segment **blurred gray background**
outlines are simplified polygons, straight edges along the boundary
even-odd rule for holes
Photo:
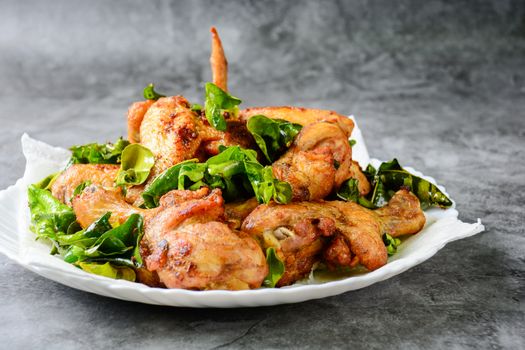
[[[218,27],[230,65],[229,90],[244,101],[242,106],[265,105],[297,105],[333,109],[343,114],[355,114],[372,156],[387,160],[393,157],[436,178],[456,200],[461,220],[472,222],[481,217],[488,230],[477,236],[450,244],[431,259],[401,275],[365,289],[317,301],[268,308],[225,310],[198,310],[149,306],[114,300],[77,291],[41,278],[0,255],[0,348],[30,348],[81,349],[102,348],[321,348],[453,348],[492,349],[525,347],[525,235],[525,4],[524,0],[333,1],[0,1],[0,189],[8,186],[23,174],[24,163],[19,141],[22,132],[55,145],[66,146],[93,141],[104,142],[125,134],[125,113],[129,103],[141,99],[142,88],[151,81],[165,94],[183,94],[193,103],[203,100],[203,83],[209,80],[210,25]]]

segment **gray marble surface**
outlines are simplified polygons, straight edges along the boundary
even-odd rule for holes
[[[209,25],[218,26],[230,63],[230,91],[243,99],[243,106],[289,104],[332,109],[357,116],[372,155],[383,160],[394,157],[438,179],[457,202],[461,220],[472,222],[481,217],[488,230],[480,235],[448,245],[430,260],[396,277],[361,290],[325,299],[275,307],[225,310],[158,307],[115,300],[74,290],[37,276],[0,255],[0,348],[13,349],[42,348],[65,349],[120,348],[282,348],[517,349],[525,347],[525,224],[525,4],[522,0],[448,1],[353,1],[235,2],[103,1],[0,1],[0,188],[5,188],[22,175],[24,166],[19,140],[22,132],[59,146],[114,139],[125,132],[124,113],[131,101],[139,99],[143,85],[154,81],[162,92],[185,95],[192,101],[202,100],[202,84],[209,79]]]

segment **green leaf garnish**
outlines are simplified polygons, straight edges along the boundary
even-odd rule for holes
[[[432,206],[438,206],[442,208],[448,208],[452,205],[452,201],[435,185],[426,180],[411,174],[401,167],[396,158],[389,162],[383,162],[377,170],[372,165],[368,165],[367,169],[363,172],[371,184],[373,189],[367,197],[359,196],[357,179],[349,179],[343,183],[337,193],[338,198],[348,201],[354,201],[367,208],[374,209],[386,205],[388,202],[397,191],[404,188],[412,192],[418,197],[422,209],[424,210]]]
[[[135,281],[136,277],[135,271],[132,268],[124,266],[115,266],[108,262],[103,264],[97,263],[80,262],[75,265],[79,266],[83,270],[90,273],[114,279],[123,279],[129,281]]]
[[[292,195],[291,186],[286,182],[280,181],[274,177],[270,166],[263,167],[257,160],[257,154],[254,150],[244,149],[238,146],[223,147],[221,153],[208,159],[205,163],[198,163],[194,160],[189,160],[178,164],[161,173],[153,182],[148,185],[142,195],[146,209],[158,206],[161,196],[174,189],[184,190],[183,189],[195,190],[205,186],[212,188],[220,188],[226,201],[232,201],[255,196],[260,203],[267,203],[271,200],[284,204],[290,202]]]
[[[72,209],[58,200],[47,190],[38,188],[31,184],[28,188],[28,199],[31,216],[31,220],[30,229],[36,234],[38,238],[45,238],[50,240],[56,245],[57,234],[67,232],[70,225],[76,221],[76,217]]]
[[[265,156],[269,163],[273,163],[277,159],[290,147],[296,136],[302,128],[301,125],[278,119],[271,119],[262,115],[257,115],[250,118],[247,123],[247,128],[254,138],[257,144]]]
[[[71,147],[72,155],[70,162],[70,164],[119,164],[122,151],[130,144],[129,141],[120,138],[114,143],[98,144],[94,143]]]
[[[81,194],[84,190],[87,187],[93,183],[89,180],[85,181],[84,181],[77,186],[74,190],[73,193],[73,197],[75,197]]]
[[[44,238],[50,240],[52,244],[51,254],[60,253],[66,262],[75,264],[88,272],[102,274],[109,277],[135,280],[134,271],[128,268],[136,266],[142,266],[142,259],[140,255],[139,246],[143,233],[143,220],[141,215],[133,214],[120,226],[114,228],[109,224],[110,212],[104,215],[83,231],[76,221],[76,217],[72,209],[59,201],[47,190],[32,185],[28,186],[28,196],[31,219],[30,229],[40,238]],[[129,266],[125,270],[122,265]]]
[[[154,154],[147,148],[139,144],[129,144],[123,151],[121,157],[121,164],[120,169],[117,175],[116,182],[117,185],[140,185],[146,181],[155,162]]]
[[[203,107],[199,104],[192,104],[190,108],[191,110],[191,111],[199,113],[202,111]]]
[[[382,237],[384,243],[387,249],[388,256],[390,256],[394,255],[397,251],[397,247],[401,244],[401,240],[397,238],[395,238],[391,236],[387,233],[385,233]]]
[[[396,158],[389,162],[383,162],[380,166],[377,171],[370,165],[364,173],[369,179],[374,188],[370,200],[375,206],[379,207],[385,205],[390,200],[394,193],[402,188],[408,189],[418,197],[422,209],[424,210],[432,206],[438,206],[444,208],[449,208],[453,203],[437,186],[417,176],[413,175],[401,167]]]
[[[349,142],[350,147],[353,147],[357,142],[356,140],[352,139],[350,139]]]
[[[270,288],[274,288],[285,272],[285,268],[284,264],[277,256],[274,247],[269,247],[266,251],[266,259],[269,269],[269,273],[265,278],[263,282],[263,286]]]
[[[151,83],[145,87],[143,91],[143,95],[145,99],[150,100],[157,100],[162,97],[166,97],[167,96],[157,93],[154,89],[154,84]]]
[[[227,113],[232,116],[236,116],[238,113],[238,106],[242,101],[226,92],[213,83],[206,83],[205,88],[205,111],[206,117],[211,126],[220,131],[225,131],[227,127],[225,115]]]
[[[344,182],[336,193],[337,197],[346,201],[350,201],[357,202],[359,198],[360,194],[358,187],[358,180],[356,179],[350,178],[352,179],[349,179]]]

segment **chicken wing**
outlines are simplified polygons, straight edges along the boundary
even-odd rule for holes
[[[215,27],[211,27],[212,39],[212,47],[210,61],[211,69],[212,71],[213,83],[222,89],[222,90],[227,91],[227,82],[228,64],[224,52],[221,40],[219,36]]]
[[[201,123],[198,117],[190,108],[188,101],[183,96],[173,96],[171,97],[160,98],[147,110],[140,127],[140,136],[141,144],[150,149],[155,156],[155,164],[152,170],[151,178],[159,174],[170,167],[182,161],[197,157],[197,151],[202,141],[201,132]]]
[[[145,101],[135,102],[129,107],[127,116],[128,124],[128,140],[132,143],[140,143],[140,127],[147,111],[155,101],[151,100],[147,100]]]
[[[376,210],[370,210],[352,202],[333,201],[321,202],[301,202],[284,205],[271,204],[258,206],[244,221],[241,229],[256,238],[264,249],[273,246],[285,264],[286,273],[279,282],[279,286],[288,285],[308,275],[313,265],[322,258],[331,267],[345,266],[352,267],[359,263],[370,270],[374,270],[387,263],[387,252],[382,239],[384,232],[397,236],[418,233],[425,224],[425,217],[419,206],[419,201],[416,196],[405,190],[401,190],[396,193],[387,206]]]
[[[73,208],[82,227],[86,227],[99,217],[109,211],[111,215],[112,224],[122,223],[133,213],[138,213],[144,216],[144,236],[141,242],[141,252],[148,271],[157,274],[159,282],[169,288],[199,289],[229,289],[234,290],[260,287],[268,271],[265,257],[260,247],[254,239],[245,233],[231,229],[223,222],[224,214],[224,203],[219,189],[211,192],[207,187],[196,191],[171,191],[162,197],[159,207],[154,209],[141,209],[128,204],[119,192],[91,186],[73,200]],[[147,274],[143,274],[150,280],[157,280]]]
[[[82,183],[89,180],[91,183],[106,187],[110,187],[114,186],[114,182],[119,169],[119,165],[105,164],[73,164],[61,173],[56,179],[51,187],[51,191],[54,197],[70,206],[74,190]]]
[[[348,140],[348,135],[337,124],[326,122],[314,122],[303,128],[292,145],[284,155],[273,164],[274,175],[281,180],[289,182],[293,188],[293,201],[312,201],[322,199],[341,186],[344,181],[351,177],[359,178],[358,186],[360,191],[363,195],[370,191],[370,184],[360,170],[359,166],[352,162],[352,152]]]

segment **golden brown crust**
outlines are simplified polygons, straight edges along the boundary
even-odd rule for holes
[[[217,31],[215,27],[211,27],[210,31],[212,35],[212,45],[210,61],[212,74],[213,83],[222,89],[222,90],[227,91],[227,85],[228,65],[221,41]]]
[[[279,256],[285,263],[286,270],[290,271],[279,285],[291,284],[309,274],[309,268],[323,256],[324,261],[331,267],[345,266],[352,267],[359,263],[369,270],[374,270],[386,264],[387,260],[387,253],[382,237],[385,232],[395,236],[418,233],[424,225],[424,215],[415,196],[407,191],[402,190],[397,192],[385,207],[375,210],[369,210],[355,203],[338,201],[299,202],[283,205],[271,204],[258,206],[244,221],[241,229],[256,238],[265,250],[269,246],[275,247]]]
[[[113,187],[119,169],[119,165],[105,164],[73,164],[61,173],[54,182],[51,188],[52,195],[62,202],[70,206],[74,190],[82,183],[86,181],[106,187]]]
[[[140,136],[141,144],[150,149],[155,156],[155,164],[149,178],[152,178],[172,166],[182,161],[195,157],[201,143],[202,137],[201,137],[202,125],[197,115],[190,109],[188,101],[183,96],[172,96],[158,99],[148,110],[145,115],[140,128]]]
[[[140,127],[142,123],[144,117],[147,111],[155,101],[151,100],[147,100],[145,101],[135,102],[129,107],[127,116],[128,130],[128,140],[132,143],[140,143]]]

